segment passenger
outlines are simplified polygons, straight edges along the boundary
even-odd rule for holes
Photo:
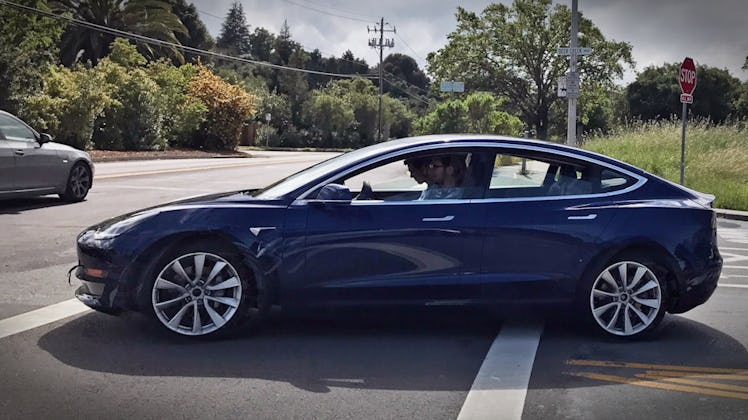
[[[417,157],[413,158],[405,159],[404,164],[407,166],[412,178],[419,184],[425,183],[427,179],[426,166],[429,162],[427,158],[421,157]]]
[[[466,172],[466,166],[464,157],[459,155],[445,155],[432,158],[426,166],[427,181],[428,187],[423,192],[418,200],[449,199],[457,199],[462,198],[463,192],[462,184],[464,180]]]

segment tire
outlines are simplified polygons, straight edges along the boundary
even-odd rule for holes
[[[61,199],[67,202],[79,202],[85,199],[92,185],[91,172],[90,168],[86,164],[78,162],[72,167],[67,179],[65,190],[60,196]]]
[[[584,291],[578,300],[584,319],[606,335],[627,338],[641,338],[651,335],[657,328],[666,313],[668,294],[666,283],[667,271],[649,257],[640,253],[624,253],[612,259],[601,269],[594,270],[586,277]]]
[[[191,245],[178,246],[167,252],[148,270],[147,281],[143,296],[143,306],[167,330],[180,336],[220,338],[228,336],[247,324],[259,322],[269,309],[265,291],[255,272],[244,265],[238,253],[226,246],[213,241],[199,241]]]

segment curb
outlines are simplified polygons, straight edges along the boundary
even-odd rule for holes
[[[723,209],[714,209],[715,213],[716,213],[718,218],[728,219],[733,220],[748,221],[748,212],[742,211],[731,210]]]

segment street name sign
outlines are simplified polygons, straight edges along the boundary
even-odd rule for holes
[[[588,55],[592,53],[592,49],[588,47],[579,47],[575,48],[563,47],[557,47],[557,54],[562,55]]]
[[[450,81],[443,81],[440,85],[440,91],[445,92],[464,92],[464,82]]]

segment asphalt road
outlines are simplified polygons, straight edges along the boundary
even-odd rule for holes
[[[436,311],[348,312],[302,317],[276,313],[263,328],[228,341],[195,342],[170,336],[141,316],[110,317],[90,310],[0,339],[0,418],[237,418],[408,418],[441,419],[468,418],[519,418],[511,409],[511,397],[524,396],[519,412],[523,418],[638,418],[678,419],[748,418],[748,222],[719,220],[720,247],[726,263],[718,290],[708,303],[686,314],[666,317],[662,334],[656,339],[629,342],[602,338],[579,328],[565,313],[515,315],[503,319],[487,313],[441,308]],[[71,299],[74,288],[64,281],[66,271],[75,264],[74,237],[80,230],[107,217],[190,195],[259,187],[330,155],[280,154],[254,159],[109,163],[98,165],[95,186],[85,203],[61,205],[53,197],[0,203],[0,322]],[[523,388],[508,371],[491,372],[491,368],[523,365],[528,359],[527,351],[505,350],[529,340],[537,343],[535,357],[529,357],[529,381]],[[487,378],[501,391],[511,391],[505,405],[481,405],[480,383]]]

